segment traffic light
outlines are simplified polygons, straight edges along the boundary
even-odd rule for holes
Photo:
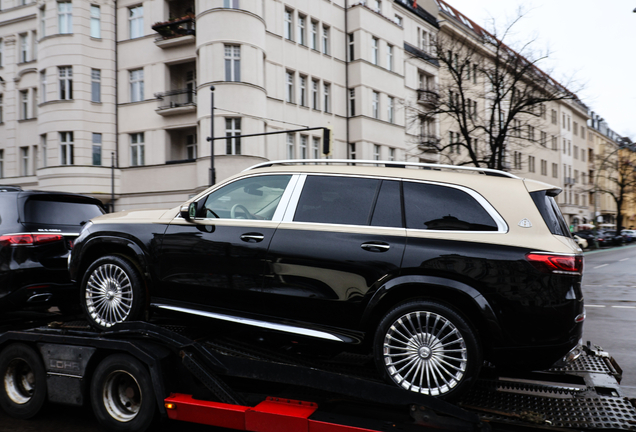
[[[331,126],[327,126],[329,127],[323,127],[322,148],[322,153],[324,156],[328,156],[331,154],[332,150],[333,134],[333,130]]]

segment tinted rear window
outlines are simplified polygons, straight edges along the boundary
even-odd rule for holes
[[[553,197],[549,196],[545,190],[541,191],[531,192],[530,194],[551,233],[555,235],[560,235],[570,237],[570,232],[567,225],[557,204]]]
[[[91,203],[70,202],[35,199],[31,198],[25,203],[25,223],[29,223],[47,225],[74,225],[79,226],[84,222],[103,214],[102,209],[98,205]]]
[[[407,228],[418,229],[472,231],[497,231],[497,224],[486,210],[469,194],[456,188],[422,183],[404,182],[404,204]]]

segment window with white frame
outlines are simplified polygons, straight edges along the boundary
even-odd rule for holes
[[[239,0],[224,0],[224,8],[233,9],[239,9]]]
[[[355,48],[354,37],[354,33],[349,33],[348,36],[348,60],[352,62],[355,58]]]
[[[372,117],[378,119],[379,117],[379,92],[373,91],[372,94]]]
[[[299,78],[299,102],[301,106],[307,106],[307,77],[301,75]]]
[[[312,108],[316,110],[320,110],[319,99],[319,81],[315,79],[312,79]]]
[[[312,158],[315,159],[319,159],[319,153],[320,143],[321,139],[317,137],[313,137],[312,140]]]
[[[4,178],[4,149],[0,149],[0,178]]]
[[[543,160],[542,158],[541,163],[541,175],[546,176],[547,176],[547,160]]]
[[[355,88],[351,88],[350,90],[349,88],[349,116],[353,117],[353,116],[357,115],[355,113]]]
[[[72,2],[68,1],[58,1],[57,7],[58,19],[58,34],[72,34]]]
[[[28,90],[21,90],[20,93],[20,119],[24,120],[29,118],[29,97]]]
[[[389,151],[389,161],[394,161],[395,159],[395,148],[390,148]]]
[[[40,84],[41,102],[43,103],[47,101],[47,78],[46,69],[40,71]]]
[[[387,64],[386,66],[389,71],[393,71],[393,54],[394,50],[392,45],[387,45],[387,49],[386,53],[387,55],[386,62],[387,60]]]
[[[394,20],[395,24],[400,25],[398,26],[403,26],[403,18],[399,15],[396,14],[394,17]]]
[[[298,43],[302,45],[306,45],[306,17],[302,15],[298,15],[297,25],[298,23],[297,28],[298,33],[297,38]]]
[[[325,55],[330,53],[329,45],[330,33],[330,27],[325,25],[323,25],[322,30],[322,51]]]
[[[395,121],[395,114],[394,116],[395,110],[395,99],[396,98],[388,96],[387,113],[387,118],[390,123],[394,123]]]
[[[371,7],[375,12],[380,13],[382,12],[382,7],[381,0],[372,0],[372,5]]]
[[[287,159],[295,159],[295,135],[291,133],[289,133],[288,132],[286,141],[287,141],[286,147],[287,149]]]
[[[311,21],[310,30],[310,48],[314,50],[318,50],[318,22],[313,20]]]
[[[36,30],[31,32],[30,41],[30,49],[29,60],[35,60],[37,57],[37,47],[38,43],[37,34]]]
[[[300,158],[303,159],[307,159],[308,157],[308,136],[304,135],[300,135]]]
[[[59,100],[73,100],[73,75],[72,66],[58,66],[59,86]]]
[[[92,165],[97,166],[102,166],[102,133],[92,133]]]
[[[372,64],[377,65],[378,65],[379,59],[379,39],[375,37],[372,37],[372,42],[371,47],[372,51],[371,60]]]
[[[20,45],[20,57],[19,62],[21,63],[25,63],[29,61],[29,37],[28,33],[24,33],[19,35]]]
[[[97,69],[91,69],[91,101],[97,103],[101,102],[101,70]]]
[[[40,12],[40,29],[41,37],[45,37],[46,35],[46,8],[44,4],[39,10]]]
[[[94,38],[101,38],[101,11],[100,6],[96,5],[90,5],[90,36]]]
[[[47,167],[48,163],[47,162],[47,133],[40,135],[40,146],[42,150],[41,156],[42,155],[41,163],[41,167]]]
[[[38,110],[38,92],[37,88],[32,88],[31,91],[31,110],[30,112],[31,118],[37,118]]]
[[[536,172],[535,171],[535,157],[533,156],[529,156],[528,159],[528,171],[532,173]]]
[[[130,97],[131,102],[138,102],[144,100],[144,69],[137,69],[129,71]]]
[[[226,125],[226,129],[225,133],[226,137],[226,154],[231,155],[241,155],[241,142],[240,138],[235,138],[233,137],[241,135],[241,118],[225,118]]]
[[[294,101],[294,72],[287,71],[286,74],[286,102],[291,103],[295,102]]]
[[[188,160],[193,160],[197,158],[197,135],[195,134],[189,134],[186,138],[186,156]]]
[[[142,37],[144,34],[144,28],[143,5],[139,5],[137,6],[129,8],[129,35],[130,39]]]
[[[227,45],[227,43],[224,47],[225,57],[225,80],[233,82],[240,82],[241,77],[240,74],[240,45]]]
[[[289,9],[285,9],[284,18],[284,38],[288,40],[293,40],[293,11]]]
[[[145,137],[143,132],[137,133],[130,134],[130,166],[141,166],[145,165]]]
[[[374,145],[374,154],[373,156],[374,160],[380,160],[381,149],[380,145]]]
[[[74,165],[74,147],[73,132],[59,132],[60,150],[60,165]]]
[[[323,88],[323,101],[324,111],[328,113],[332,112],[331,111],[330,96],[330,88],[331,88],[330,84],[324,83]]]
[[[23,176],[28,176],[29,174],[29,147],[20,147],[20,175]]]

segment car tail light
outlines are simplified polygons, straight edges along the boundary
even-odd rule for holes
[[[544,273],[553,273],[562,274],[581,275],[583,271],[583,255],[561,255],[537,253],[528,253],[525,258],[538,270]]]
[[[9,235],[0,236],[0,245],[7,246],[22,246],[37,245],[49,243],[62,240],[63,236],[59,234],[13,234]]]

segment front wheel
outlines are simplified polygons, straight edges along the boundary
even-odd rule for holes
[[[389,311],[380,322],[374,341],[374,355],[377,367],[386,379],[407,390],[446,399],[453,398],[469,388],[477,377],[482,364],[482,354],[476,337],[466,321],[454,310],[444,305],[432,301],[417,300],[403,303]]]
[[[118,432],[141,432],[147,430],[155,419],[156,406],[150,374],[142,363],[132,356],[125,354],[113,354],[102,361],[97,367],[93,375],[90,392],[93,410],[97,419],[106,430]]]
[[[141,319],[145,308],[145,291],[142,278],[135,266],[123,257],[113,255],[103,257],[95,261],[88,269],[83,279],[81,289],[81,302],[86,317],[91,325],[100,330],[106,330],[119,323]]]

